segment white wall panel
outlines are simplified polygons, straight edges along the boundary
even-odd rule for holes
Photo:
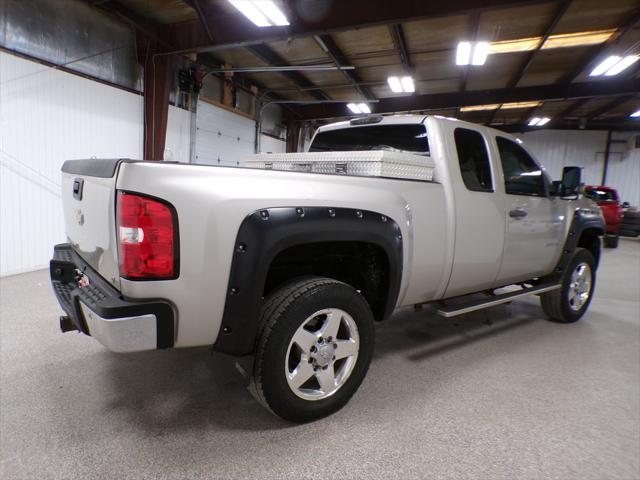
[[[261,136],[260,149],[260,153],[286,153],[286,142],[283,140],[277,139],[271,136],[266,135],[262,134]]]
[[[190,140],[191,112],[173,106],[169,106],[167,125],[166,142],[164,156],[164,160],[169,161],[176,161],[185,163],[189,163],[190,159]]]
[[[584,180],[586,184],[600,185],[604,166],[604,154],[606,147],[607,131],[558,130],[540,130],[520,135],[527,147],[546,168],[553,179],[560,179],[563,166],[576,165],[584,167]],[[628,150],[627,144],[617,144],[612,144],[606,183],[618,190],[623,200],[635,205],[640,205],[640,150]],[[612,139],[617,140],[627,140],[632,133],[627,132],[614,132]]]
[[[196,163],[202,164],[235,166],[240,165],[243,158],[254,153],[255,122],[250,119],[202,101],[200,101],[197,108],[196,129]]]
[[[54,244],[65,240],[59,188],[61,166],[65,159],[96,157],[125,157],[140,158],[142,154],[142,100],[140,96],[70,74],[58,71],[24,59],[0,52],[0,274],[4,275],[43,267],[48,264]]]

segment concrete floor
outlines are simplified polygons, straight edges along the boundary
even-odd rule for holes
[[[377,330],[377,352],[365,382],[347,407],[328,419],[306,425],[290,425],[268,414],[247,392],[230,359],[203,348],[122,355],[112,354],[87,336],[58,333],[57,319],[59,312],[44,271],[1,279],[1,320],[0,477],[4,479],[86,478],[351,478],[598,479],[640,479],[640,240],[623,239],[618,250],[605,250],[595,298],[586,317],[574,325],[559,325],[544,321],[536,297],[466,316],[453,322],[433,316],[433,310],[401,312]]]

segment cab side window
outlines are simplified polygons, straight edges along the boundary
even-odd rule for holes
[[[490,164],[488,153],[485,141],[482,135],[478,132],[473,130],[462,128],[457,128],[454,132],[456,146],[462,178],[467,189],[474,191],[492,192],[493,188]]]
[[[496,137],[497,144],[501,159],[505,182],[505,189],[507,194],[537,196],[546,196],[545,181],[545,177],[542,170],[525,150],[516,143],[503,137]]]

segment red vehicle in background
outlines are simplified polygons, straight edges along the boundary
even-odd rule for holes
[[[604,246],[610,248],[617,248],[618,244],[620,227],[623,216],[623,210],[620,204],[618,193],[615,189],[607,186],[585,186],[584,195],[597,203],[601,209],[606,223],[606,234],[604,238]]]

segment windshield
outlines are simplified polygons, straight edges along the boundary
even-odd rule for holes
[[[604,190],[596,189],[585,189],[584,193],[586,197],[594,200],[595,201],[617,201],[617,197],[613,191]]]
[[[309,149],[310,152],[329,151],[347,151],[380,150],[400,151],[424,155],[429,155],[429,146],[425,126],[421,124],[402,124],[398,125],[381,125],[346,128],[321,132],[316,135]]]

